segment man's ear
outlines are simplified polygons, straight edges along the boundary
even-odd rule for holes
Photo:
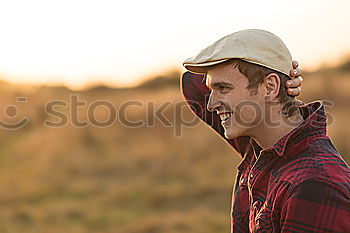
[[[266,102],[274,102],[277,97],[279,92],[280,86],[281,81],[279,76],[275,73],[271,73],[264,78],[265,90],[265,98]]]

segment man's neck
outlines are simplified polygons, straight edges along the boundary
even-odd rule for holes
[[[259,145],[262,149],[266,149],[271,147],[280,139],[294,129],[299,126],[302,121],[303,121],[303,117],[300,114],[298,110],[297,113],[292,116],[288,117],[288,118],[282,114],[277,114],[277,116],[274,120],[274,125],[265,123],[260,127],[257,130],[252,136],[252,137]]]

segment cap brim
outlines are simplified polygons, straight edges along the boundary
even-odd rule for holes
[[[186,69],[194,73],[198,73],[203,74],[207,73],[208,68],[211,66],[219,64],[224,62],[230,59],[223,59],[221,60],[214,61],[203,63],[197,64],[185,63],[183,64]]]

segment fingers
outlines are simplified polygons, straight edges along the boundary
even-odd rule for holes
[[[296,68],[291,70],[290,71],[290,75],[293,79],[293,77],[301,76],[302,74],[302,70],[300,68]]]
[[[288,88],[287,90],[288,94],[292,96],[296,96],[300,95],[301,91],[301,88],[299,87],[295,88]]]
[[[303,78],[301,77],[302,73],[302,69],[298,68],[299,65],[297,61],[293,61],[292,64],[293,68],[294,69],[290,70],[290,76],[292,79],[287,81],[286,84],[286,85],[288,89],[287,91],[289,95],[293,96],[297,96],[300,95],[301,91],[301,87],[300,87],[303,81]],[[296,100],[296,101],[298,105],[302,105],[303,104],[302,101],[298,100]]]
[[[289,88],[293,88],[300,87],[303,81],[303,78],[300,76],[297,77],[287,81],[286,83],[286,87]]]
[[[296,69],[299,65],[297,61],[292,61],[293,70],[294,69]]]
[[[302,75],[302,70],[299,68],[298,67],[299,65],[297,61],[292,61],[292,64],[293,68],[294,69],[290,70],[290,75],[293,79],[293,77],[297,77]]]

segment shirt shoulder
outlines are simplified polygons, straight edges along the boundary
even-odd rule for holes
[[[350,169],[344,160],[337,151],[329,138],[325,136],[325,137],[314,141],[309,145],[307,149],[294,156],[289,159],[288,155],[284,158],[282,158],[278,166],[273,169],[272,175],[275,176],[275,180],[285,184],[288,183],[291,190],[307,180],[314,180],[325,181],[336,188],[347,196],[350,196]]]

